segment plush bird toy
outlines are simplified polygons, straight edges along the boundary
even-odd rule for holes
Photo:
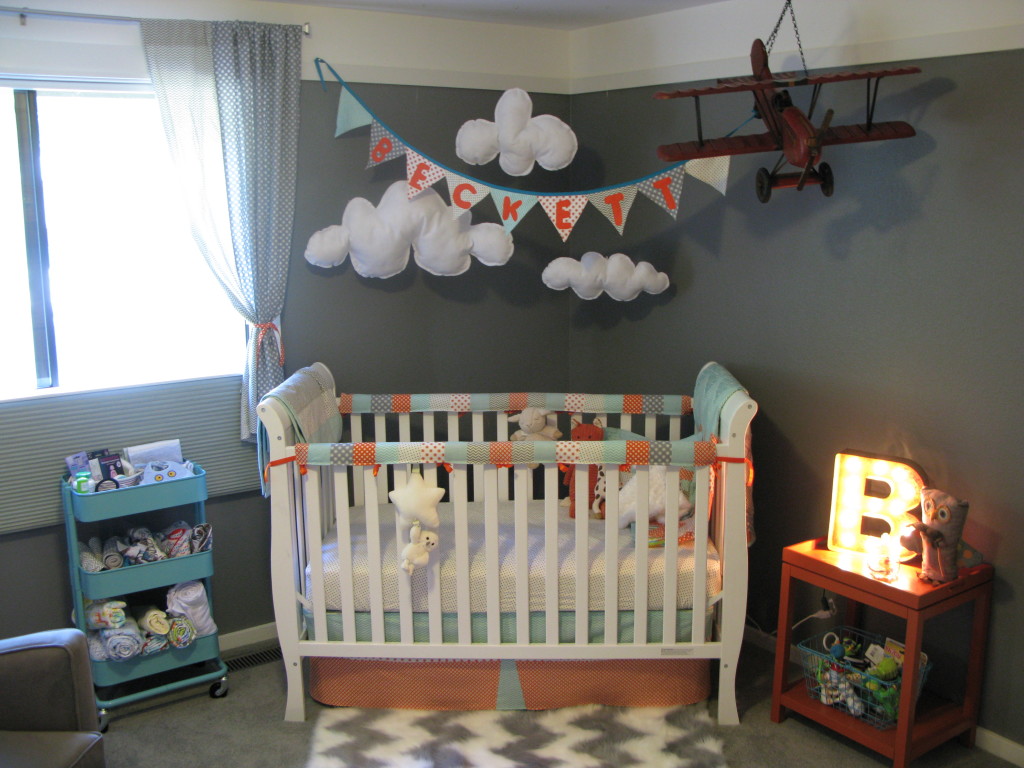
[[[959,500],[944,491],[925,487],[921,492],[922,520],[907,527],[900,543],[909,550],[922,553],[922,566],[918,575],[920,579],[936,584],[946,583],[958,577],[958,551],[969,508],[968,502]]]

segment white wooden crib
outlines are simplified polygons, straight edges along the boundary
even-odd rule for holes
[[[271,495],[271,563],[276,624],[287,675],[286,720],[305,719],[304,658],[439,660],[567,660],[708,659],[717,661],[719,723],[738,724],[734,684],[746,609],[750,465],[748,432],[757,404],[722,366],[711,362],[700,371],[693,396],[551,394],[335,395],[333,376],[318,362],[297,372],[260,402],[261,451]],[[389,500],[388,491],[403,488],[414,471],[446,492],[438,508],[440,541],[427,564],[408,573],[400,567],[399,552],[410,536]],[[637,527],[620,529],[620,483],[604,482],[604,520],[585,513],[570,519],[564,479],[572,474],[575,510],[590,509],[588,477],[594,464],[605,478],[634,477]],[[697,512],[687,520],[665,515],[663,546],[651,546],[647,524],[651,477],[664,477],[665,508],[676,509],[680,493],[688,493]],[[565,434],[560,440],[515,440],[508,416],[530,405],[551,410],[549,421]],[[594,442],[570,441],[572,424],[596,419],[606,426],[606,439]]]

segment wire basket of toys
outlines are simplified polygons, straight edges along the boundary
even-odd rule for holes
[[[854,628],[842,626],[812,637],[798,645],[802,658],[806,688],[810,697],[881,729],[893,727],[898,719],[904,652],[904,645],[892,639],[864,632]],[[926,655],[922,652],[917,689],[919,695],[932,666]]]

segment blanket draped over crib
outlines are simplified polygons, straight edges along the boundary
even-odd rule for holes
[[[573,660],[715,659],[719,664],[719,720],[736,723],[734,681],[746,600],[747,545],[753,538],[749,425],[757,406],[729,371],[712,362],[702,369],[692,395],[599,395],[576,393],[336,394],[330,370],[318,363],[297,372],[260,402],[261,455],[272,498],[272,573],[277,626],[288,677],[287,719],[303,717],[301,658],[542,661]],[[389,501],[390,491],[405,488],[414,472],[443,497],[429,528],[437,545],[412,567],[401,567],[412,529]],[[569,434],[568,421],[602,419],[611,440],[514,440],[508,416],[529,407],[546,410],[553,433]],[[601,477],[604,517],[569,514],[564,479],[572,476],[576,510],[587,510],[594,477]],[[663,532],[647,535],[655,498],[662,500]],[[620,507],[619,489],[628,480],[635,485],[628,510]],[[627,512],[640,523],[620,528],[620,516]]]

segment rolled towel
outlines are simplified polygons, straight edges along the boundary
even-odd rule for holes
[[[138,540],[137,544],[142,547],[141,558],[142,562],[155,562],[168,558],[167,554],[154,537],[151,535]]]
[[[90,550],[98,559],[102,560],[102,555],[103,551],[102,540],[97,536],[93,536],[88,539],[87,544]]]
[[[110,537],[103,543],[103,565],[110,570],[122,567],[124,564],[124,557],[122,553],[123,546],[121,541],[116,537]]]
[[[85,606],[85,624],[90,629],[97,630],[118,628],[124,625],[127,618],[125,612],[126,603],[119,600],[94,601]]]
[[[105,661],[110,660],[99,632],[100,631],[90,631],[87,635],[88,649],[91,660],[96,661]]]
[[[209,602],[204,585],[199,581],[187,581],[173,586],[168,590],[167,601],[168,614],[189,618],[199,636],[205,636],[217,632],[217,628],[212,618]]]
[[[160,635],[166,635],[170,629],[170,624],[166,612],[154,606],[142,607],[134,608],[132,612],[141,630],[150,633]]]
[[[81,568],[88,572],[97,572],[104,569],[104,565],[100,558],[97,558],[95,554],[87,544],[82,542],[78,542],[79,552],[79,560]]]
[[[162,544],[169,557],[173,558],[185,555],[191,554],[191,544],[192,528],[185,521],[178,521],[163,531],[162,538]]]
[[[169,645],[166,635],[145,632],[143,635],[142,655],[149,655],[166,649]]]
[[[192,644],[196,638],[196,628],[188,618],[180,616],[173,616],[170,620],[170,630],[166,636],[169,644],[176,648],[185,648]]]
[[[191,535],[191,551],[194,553],[203,552],[211,550],[213,541],[212,532],[212,527],[210,523],[199,523],[193,527]]]
[[[104,648],[110,661],[126,661],[141,654],[143,645],[143,638],[138,626],[133,618],[128,617],[121,627],[100,630],[100,635],[102,639]]]

